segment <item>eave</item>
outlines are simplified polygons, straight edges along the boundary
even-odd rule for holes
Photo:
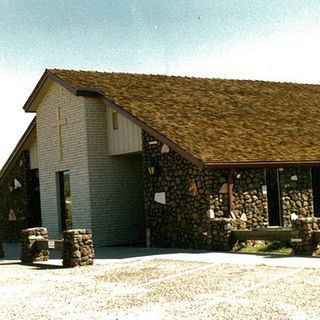
[[[30,124],[19,141],[11,154],[3,166],[0,172],[0,180],[1,180],[4,174],[8,169],[16,157],[22,149],[25,144],[30,136],[30,135],[32,132],[36,127],[36,117],[34,117]]]
[[[109,99],[100,91],[94,88],[75,88],[52,72],[47,68],[42,76],[23,107],[26,112],[35,112],[37,97],[46,84],[48,80],[57,82],[59,84],[71,93],[76,96],[95,97],[101,100],[103,104],[118,112],[141,128],[146,132],[153,136],[161,142],[166,144],[173,150],[200,168],[211,170],[216,169],[247,168],[262,168],[300,166],[320,166],[320,161],[300,160],[302,161],[253,161],[231,162],[205,162],[191,154],[153,128],[148,125]]]

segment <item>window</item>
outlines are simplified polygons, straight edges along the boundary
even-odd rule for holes
[[[279,169],[268,168],[266,171],[267,196],[268,210],[268,214],[269,226],[281,226],[282,224],[281,217],[280,188],[279,173]]]
[[[60,209],[61,219],[61,223],[62,231],[72,229],[72,203],[71,199],[70,180],[70,175],[69,171],[63,171],[57,173],[58,182],[59,190]]]
[[[112,124],[113,130],[115,130],[119,129],[118,117],[118,113],[114,111],[112,113]]]

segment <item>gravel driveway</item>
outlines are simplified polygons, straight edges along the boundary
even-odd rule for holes
[[[155,256],[144,258],[119,259],[102,261],[98,260],[94,266],[70,269],[63,269],[57,260],[26,266],[14,260],[0,260],[0,319],[143,319],[284,319],[320,319],[320,270],[315,268],[291,267],[278,267],[266,265],[243,265],[167,259]]]

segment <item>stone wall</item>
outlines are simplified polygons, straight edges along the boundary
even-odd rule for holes
[[[27,228],[28,224],[28,213],[27,178],[29,167],[29,151],[23,151],[3,176],[0,182],[0,236],[6,242],[20,242],[20,233],[22,229]],[[15,179],[21,186],[15,185]]]
[[[313,217],[313,202],[312,181],[311,177],[310,168],[286,168],[281,171],[279,175],[281,192],[282,204],[282,210],[283,226],[291,226],[291,214],[295,214],[299,217]]]
[[[216,219],[212,219],[211,223],[212,237],[212,248],[213,250],[222,251],[228,251],[232,249],[236,241],[231,240],[231,233],[234,228],[234,224],[235,220],[234,219],[226,218],[214,218]]]
[[[92,265],[95,257],[94,252],[91,230],[85,229],[77,229],[73,230],[67,230],[63,232],[63,253],[62,251],[63,265],[65,267],[74,267],[79,266]]]
[[[315,240],[313,235],[314,231],[319,231],[320,227],[320,218],[306,217],[308,218],[299,218],[292,221],[292,229],[291,246],[293,249],[294,254],[299,255],[312,255],[316,250],[318,246],[318,242]]]
[[[237,220],[237,229],[243,229],[262,228],[268,226],[268,217],[267,196],[262,189],[266,183],[264,169],[247,169],[245,170],[238,170],[234,172],[233,177],[233,211]]]
[[[233,228],[240,229],[267,226],[267,211],[266,196],[262,191],[262,187],[265,183],[263,170],[259,169],[233,171],[232,175],[233,187],[233,216],[230,216],[227,183],[229,170],[206,170],[200,169],[184,158],[148,134],[143,132],[144,165],[145,202],[146,210],[146,225],[150,232],[150,242],[152,246],[169,247],[181,247],[210,249],[219,247],[216,236],[221,232],[216,219],[233,218],[232,222]],[[151,176],[147,168],[155,168],[155,174]],[[227,247],[221,241],[221,248]]]
[[[39,250],[34,246],[36,239],[44,239],[44,240],[48,239],[48,232],[46,228],[40,227],[36,227],[38,228],[33,228],[25,229],[21,231],[21,261],[24,263],[29,263],[43,261],[47,261],[49,258],[49,250]]]
[[[172,150],[162,153],[161,150],[168,148],[148,134],[143,133],[144,165],[144,174],[146,221],[146,226],[150,231],[150,240],[151,246],[166,247],[211,248],[212,245],[210,219],[210,215],[214,218],[214,213],[210,211],[210,196],[213,190],[213,184],[214,176],[212,171],[201,170]],[[148,170],[150,167],[155,168],[155,174],[151,176]],[[155,197],[159,198],[156,202]]]
[[[224,240],[219,243],[217,235],[223,233],[221,227],[224,222],[215,222],[221,219],[232,218],[230,224],[233,229],[251,229],[268,227],[268,205],[265,169],[209,170],[200,169],[156,139],[143,132],[144,175],[146,218],[146,226],[150,233],[150,242],[151,246],[170,247],[181,247],[211,249],[224,248],[228,246]],[[279,175],[281,191],[280,200],[282,204],[284,226],[291,226],[291,213],[296,213],[298,217],[307,217],[313,215],[313,202],[310,170],[303,168],[289,168],[281,170]],[[231,213],[229,206],[228,181],[232,183],[232,204]],[[155,168],[155,174],[149,174],[149,168]]]

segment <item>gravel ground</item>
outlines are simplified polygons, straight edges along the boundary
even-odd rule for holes
[[[13,260],[0,260],[0,319],[127,319],[272,319],[320,319],[320,269],[278,267],[262,265],[238,265],[162,259],[152,257],[148,259],[115,260],[111,263],[97,263],[93,266],[69,269],[64,269],[57,264],[41,263],[28,266],[19,264]]]

